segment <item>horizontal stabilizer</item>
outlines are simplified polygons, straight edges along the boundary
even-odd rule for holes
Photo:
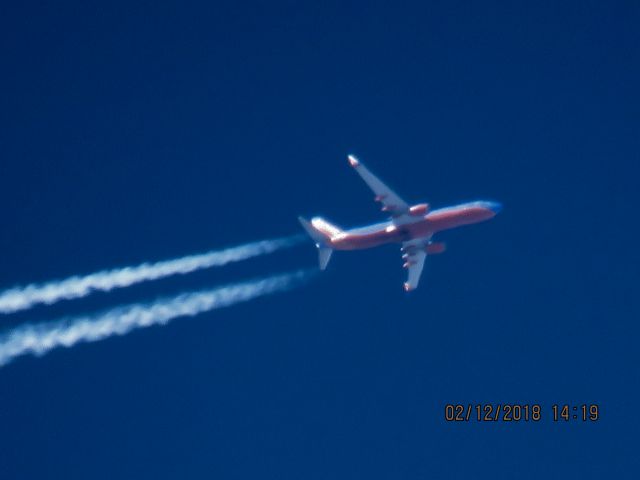
[[[318,249],[319,261],[319,265],[321,270],[325,270],[333,252],[331,248],[320,246]]]
[[[341,230],[322,219],[318,217],[314,218],[311,223],[302,217],[297,217],[305,230],[313,240],[318,250],[319,266],[321,270],[325,270],[333,252],[332,248],[329,246],[332,237],[341,233]]]
[[[325,236],[320,232],[314,228],[312,224],[304,218],[300,216],[298,219],[301,224],[310,237],[313,239],[316,244],[320,244],[325,242],[327,240]]]

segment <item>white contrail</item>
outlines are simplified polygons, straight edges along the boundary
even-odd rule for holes
[[[299,271],[197,292],[185,293],[171,298],[167,298],[148,303],[140,303],[114,309],[98,314],[67,319],[32,325],[20,326],[0,337],[0,366],[5,365],[18,356],[32,354],[39,356],[59,347],[71,347],[80,342],[93,342],[117,335],[123,335],[134,329],[157,325],[163,325],[178,317],[194,316],[201,313],[247,301],[257,297],[289,289],[301,283],[312,274],[312,269]]]
[[[125,287],[145,281],[155,280],[178,274],[190,273],[194,271],[227,264],[270,253],[283,248],[293,246],[301,240],[300,235],[284,238],[260,241],[220,250],[154,263],[144,263],[140,265],[101,271],[83,276],[74,276],[66,279],[14,288],[0,292],[0,313],[7,314],[30,308],[37,304],[52,304],[61,300],[80,298],[88,295],[93,291],[109,291],[113,289]]]

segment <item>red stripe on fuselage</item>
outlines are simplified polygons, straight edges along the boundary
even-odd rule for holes
[[[417,238],[428,237],[437,232],[454,228],[465,225],[477,223],[493,218],[496,214],[492,210],[479,206],[459,206],[432,211],[417,222],[392,228],[381,228],[375,231],[360,234],[347,232],[331,241],[331,247],[340,250],[346,250],[365,249],[389,243],[399,243]]]

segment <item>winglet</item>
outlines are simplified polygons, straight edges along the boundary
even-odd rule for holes
[[[360,163],[356,157],[352,155],[348,155],[348,160],[351,167],[355,168],[359,166],[360,164]]]

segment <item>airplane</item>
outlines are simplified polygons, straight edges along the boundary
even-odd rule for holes
[[[344,230],[319,217],[312,218],[310,222],[301,216],[297,218],[318,248],[320,269],[325,270],[334,250],[354,250],[370,248],[389,243],[400,243],[404,269],[408,269],[408,278],[404,285],[405,292],[411,291],[417,288],[427,255],[442,254],[446,248],[444,243],[430,240],[435,233],[465,225],[477,223],[491,219],[501,211],[502,204],[492,201],[475,201],[433,210],[427,202],[411,206],[401,198],[372,173],[353,155],[349,155],[348,160],[350,164],[374,193],[374,200],[382,204],[382,211],[390,214],[391,218],[387,221],[354,229]]]

